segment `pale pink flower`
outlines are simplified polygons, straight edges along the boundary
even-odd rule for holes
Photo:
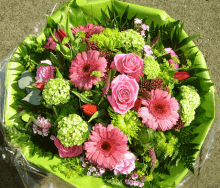
[[[91,132],[90,136],[90,140],[89,140],[84,144],[84,148],[86,151],[86,158],[92,162],[94,164],[98,164],[100,167],[112,169],[113,168],[123,160],[125,156],[125,153],[127,153],[128,147],[127,145],[128,137],[121,132],[117,127],[115,127],[111,124],[106,127],[105,127],[101,124],[96,124]]]
[[[136,180],[138,178],[138,174],[137,173],[133,173],[135,174],[131,174],[133,175],[131,176],[133,180]]]
[[[42,77],[44,81],[45,82],[49,81],[49,80],[54,78],[54,70],[55,68],[50,65],[48,66],[39,66],[37,70],[37,77],[36,75],[35,79],[38,80]]]
[[[130,78],[135,78],[137,82],[140,81],[140,76],[143,76],[144,60],[142,59],[137,55],[133,53],[128,53],[130,54],[118,54],[114,57],[114,61],[112,62],[111,67],[112,69],[116,68],[121,74],[125,74]]]
[[[135,168],[135,162],[136,158],[134,154],[130,152],[127,152],[125,155],[125,157],[123,161],[119,164],[116,165],[114,169],[114,173],[116,176],[119,172],[123,174],[130,174]]]
[[[152,56],[153,54],[153,53],[151,49],[150,45],[144,45],[143,49],[146,57],[148,56]]]
[[[52,124],[50,123],[49,119],[45,119],[44,117],[41,117],[41,115],[38,115],[37,120],[32,121],[34,122],[33,126],[35,127],[39,127],[43,129],[49,129],[50,128]]]
[[[56,43],[50,35],[47,40],[47,42],[44,47],[46,49],[51,49],[49,50],[54,51],[56,48],[57,43],[56,45]]]
[[[145,31],[143,29],[141,32],[142,37],[145,37]]]
[[[149,26],[145,24],[142,24],[141,28],[145,31],[147,31],[145,30],[149,31]]]
[[[138,114],[143,118],[141,123],[145,124],[145,126],[150,128],[154,130],[164,131],[169,130],[175,125],[178,120],[179,116],[178,112],[179,108],[179,104],[175,98],[171,98],[171,94],[167,92],[162,90],[156,89],[157,90],[152,90],[149,93],[152,99],[148,98],[141,98],[142,104],[146,107],[142,107],[138,110]]]
[[[92,85],[96,85],[97,80],[99,83],[101,80],[101,78],[97,76],[90,76],[90,74],[94,71],[100,71],[103,77],[106,70],[107,62],[105,58],[104,57],[100,57],[99,59],[99,51],[94,50],[90,50],[86,53],[87,52],[78,53],[76,57],[71,61],[71,65],[69,69],[70,74],[69,77],[73,85],[74,85],[80,89],[84,88],[83,87],[87,90],[91,89],[92,87]]]
[[[94,34],[98,34],[104,30],[104,27],[96,25],[94,27],[93,23],[90,23],[84,26],[80,26],[73,28],[71,28],[71,30],[74,36],[75,36],[76,32],[79,31],[84,31],[86,35],[86,37],[90,37]]]
[[[136,18],[134,20],[135,25],[136,24],[141,24],[142,23],[142,19]]]
[[[75,145],[76,146],[65,147],[61,144],[59,139],[55,138],[54,143],[55,145],[58,149],[59,155],[61,158],[68,157],[75,157],[79,155],[83,152],[82,145],[79,146]]]
[[[112,91],[112,95],[108,95],[107,98],[111,105],[114,111],[120,114],[124,114],[129,110],[134,107],[135,102],[137,99],[139,88],[139,86],[135,79],[131,79],[127,77],[127,76],[123,74],[124,75],[119,75],[112,81],[111,86]]]
[[[175,68],[172,68],[175,70],[179,68],[179,65],[176,61],[175,63],[173,59],[169,59],[168,61],[170,65],[171,64],[175,66]],[[174,56],[178,58],[177,54],[170,48],[165,48],[165,50],[168,54],[169,52],[171,56]]]

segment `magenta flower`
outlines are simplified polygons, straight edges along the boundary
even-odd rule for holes
[[[120,114],[124,114],[129,110],[134,107],[135,102],[137,99],[139,88],[139,86],[135,79],[131,79],[127,77],[127,76],[123,74],[124,75],[119,75],[112,81],[111,86],[112,91],[112,95],[108,95],[107,98],[111,105],[114,111]]]
[[[75,36],[76,32],[79,31],[84,31],[86,35],[87,38],[91,37],[93,34],[98,34],[104,30],[104,27],[96,25],[94,27],[93,23],[90,23],[84,26],[80,26],[73,28],[71,28],[71,30],[74,36]]]
[[[145,126],[150,128],[154,130],[164,131],[169,130],[175,125],[178,120],[179,116],[178,112],[179,108],[179,104],[175,98],[171,98],[171,94],[167,92],[162,90],[157,89],[155,90],[151,90],[150,94],[151,98],[141,98],[142,104],[146,107],[142,107],[138,110],[138,114],[144,119],[142,119],[142,123],[146,125]]]
[[[92,87],[92,85],[96,85],[97,80],[99,83],[101,80],[101,78],[97,76],[90,76],[90,74],[94,71],[100,71],[103,77],[106,70],[107,62],[105,58],[104,57],[100,57],[99,59],[99,51],[91,50],[90,50],[86,53],[87,52],[78,53],[76,57],[71,61],[71,65],[69,69],[70,74],[69,77],[73,85],[74,85],[80,89],[84,88],[83,87],[87,90],[91,89]]]
[[[77,145],[69,147],[65,147],[61,144],[59,139],[55,138],[54,143],[55,145],[58,149],[59,155],[61,158],[68,157],[75,157],[79,155],[83,152],[82,145],[78,146]]]
[[[86,158],[92,162],[93,164],[97,164],[102,168],[107,168],[111,169],[115,167],[115,165],[119,163],[124,159],[125,153],[127,153],[128,148],[127,144],[128,138],[126,135],[124,135],[122,131],[116,127],[115,127],[111,124],[106,127],[105,127],[101,124],[96,124],[91,132],[90,136],[90,140],[89,140],[84,144],[84,148],[86,151]]]
[[[112,62],[111,67],[112,69],[116,68],[121,74],[125,74],[130,78],[135,78],[137,82],[140,81],[140,76],[141,76],[145,75],[143,74],[144,60],[142,59],[137,55],[133,53],[128,53],[130,54],[119,54],[114,57],[114,61]]]
[[[127,152],[125,155],[125,157],[123,161],[119,164],[116,165],[114,169],[114,173],[116,176],[119,172],[123,174],[130,174],[135,168],[135,162],[136,158],[134,154],[130,152]],[[134,176],[136,180],[137,179],[135,175],[139,176],[136,174],[134,175],[133,173]]]
[[[56,43],[50,35],[47,40],[47,42],[44,47],[46,49],[51,49],[49,50],[54,51],[56,48]]]
[[[37,70],[37,76],[34,78],[37,80],[39,80],[41,76],[43,78],[44,82],[50,81],[49,80],[54,78],[54,70],[55,68],[51,66],[53,65],[48,65],[50,66],[39,66]]]

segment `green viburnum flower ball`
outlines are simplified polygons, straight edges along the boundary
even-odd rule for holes
[[[180,90],[180,101],[179,99],[180,107],[180,114],[181,120],[186,124],[183,126],[189,126],[192,121],[195,117],[195,110],[200,104],[200,97],[196,90],[193,86],[188,86],[184,85],[179,88]]]
[[[47,104],[52,105],[57,105],[61,103],[64,104],[68,102],[70,98],[70,83],[68,80],[60,79],[62,78],[57,78],[55,79],[51,79],[46,83],[42,94],[44,99],[45,100]]]
[[[137,32],[131,29],[128,30],[124,31],[123,30],[120,34],[120,37],[121,47],[123,47],[123,48],[126,52],[130,52],[134,51],[141,52],[145,44],[144,38]]]
[[[85,142],[89,135],[88,129],[88,125],[79,115],[75,114],[71,114],[67,117],[65,117],[61,119],[58,123],[58,128],[57,137],[60,141],[63,146],[68,147],[75,145],[79,146],[84,142]]]
[[[134,111],[130,110],[125,114],[123,115],[115,113],[113,117],[112,115],[112,119],[111,124],[118,127],[123,133],[129,137],[129,140],[132,137],[136,137],[137,135],[137,133],[140,129],[140,127],[144,127],[144,126],[141,122],[137,116],[137,113]]]
[[[144,58],[144,69],[143,73],[148,76],[146,77],[149,79],[153,79],[157,78],[159,74],[161,71],[159,63],[153,58],[155,57],[149,56],[148,56]]]

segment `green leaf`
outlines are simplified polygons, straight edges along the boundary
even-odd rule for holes
[[[94,119],[99,117],[102,116],[105,110],[104,109],[100,109],[102,110],[99,110],[93,114],[93,117],[92,115],[88,122],[90,122]]]
[[[41,90],[34,90],[30,92],[27,96],[22,99],[23,100],[28,102],[34,105],[40,105],[41,104],[40,101],[42,98],[43,97],[39,95],[41,92]]]
[[[79,96],[79,99],[83,102],[87,104],[92,103],[94,104],[94,102],[81,94],[77,92],[72,90],[72,93],[76,95],[78,98]]]
[[[177,49],[182,47],[194,39],[200,36],[200,34],[195,34],[197,35],[193,35],[188,37],[184,39],[177,45]]]
[[[68,37],[64,37],[62,41],[62,44],[66,44],[70,42],[68,41],[70,41]]]
[[[25,89],[25,87],[26,87],[32,83],[33,81],[31,75],[32,74],[28,71],[26,71],[22,73],[21,76],[21,77],[18,81],[18,85],[20,89]]]
[[[47,26],[51,28],[55,28],[57,24],[56,23],[51,17],[52,16],[46,15],[47,19]]]
[[[61,67],[63,66],[59,63],[59,62],[58,58],[51,52],[50,51],[50,56],[51,60],[54,64],[55,65]]]
[[[63,79],[63,77],[58,68],[56,66],[56,74],[57,78]]]

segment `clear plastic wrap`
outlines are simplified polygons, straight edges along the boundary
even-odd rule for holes
[[[5,97],[6,93],[4,84],[5,82],[5,76],[6,66],[9,61],[15,50],[15,49],[6,56],[0,60],[0,66],[1,64],[0,73],[1,88],[0,93],[1,93],[0,108],[0,132],[3,139],[0,146],[0,153],[5,162],[13,166],[15,166],[25,187],[45,187],[54,188],[58,187],[60,188],[71,187],[75,187],[54,175],[51,174],[43,170],[37,166],[30,162],[26,160],[20,148],[15,147],[9,142],[6,139],[7,136],[4,127],[4,113]],[[211,127],[204,143],[194,165],[195,169],[195,174],[188,173],[177,187],[179,188],[186,187],[190,186],[194,178],[199,175],[201,170],[208,158],[210,158],[212,151],[215,147],[215,138],[217,134],[220,129],[219,120],[220,122],[219,108],[220,110],[219,99],[216,91],[215,90],[215,102],[216,106],[215,113],[215,119]],[[35,33],[29,36],[34,36],[40,34],[43,29],[45,24],[45,20],[41,20],[38,24],[34,26]],[[52,10],[52,14],[56,6],[55,5]]]

